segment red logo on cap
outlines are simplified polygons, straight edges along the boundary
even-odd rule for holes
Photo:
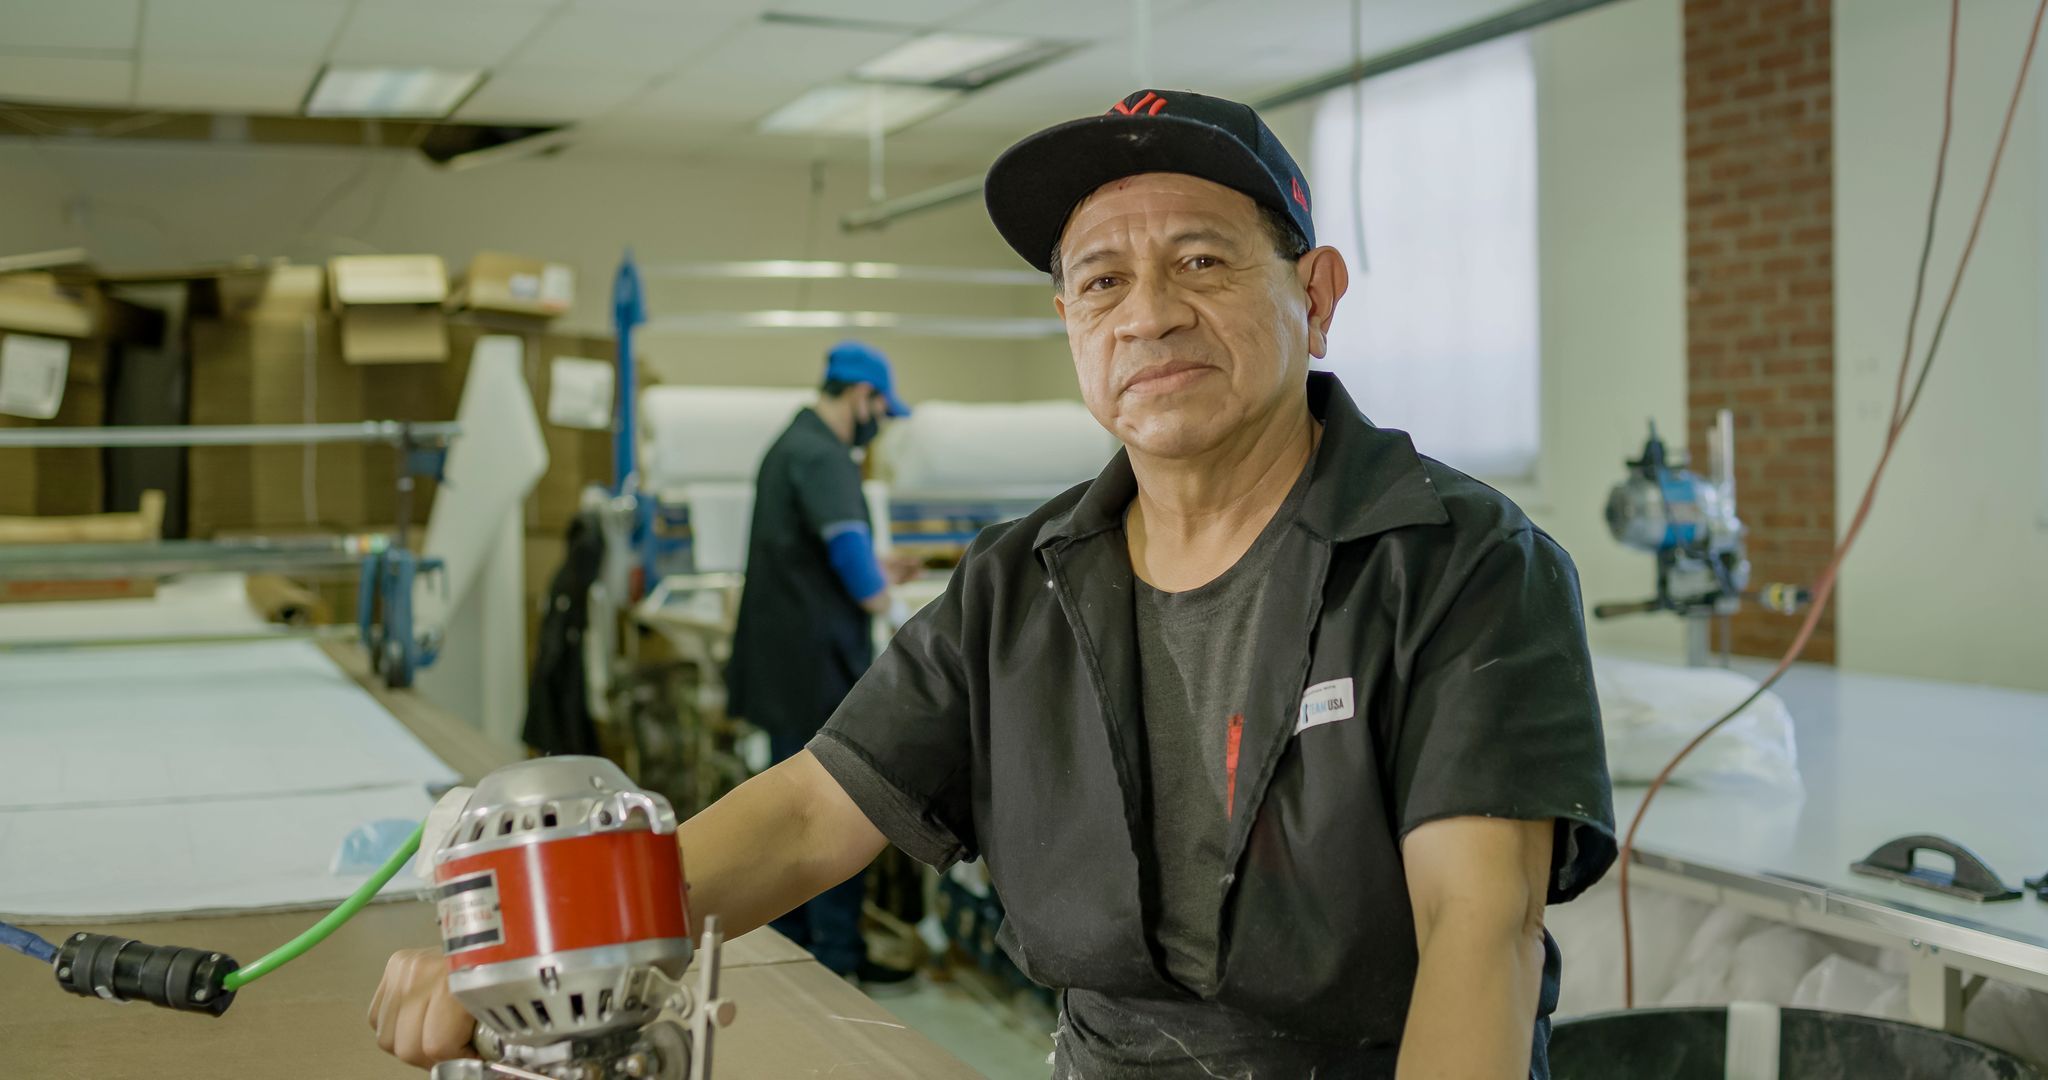
[[[1305,192],[1298,178],[1291,178],[1292,198],[1306,213],[1309,209],[1309,203]]]
[[[1147,91],[1141,99],[1134,104],[1128,105],[1121,101],[1114,103],[1110,109],[1115,112],[1128,116],[1143,115],[1149,116],[1156,115],[1165,108],[1168,100]]]

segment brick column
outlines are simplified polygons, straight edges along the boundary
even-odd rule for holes
[[[1831,554],[1836,528],[1835,503],[1831,39],[1830,0],[1684,0],[1688,322],[1688,443],[1704,472],[1707,430],[1719,408],[1735,410],[1738,507],[1749,530],[1754,582],[1812,583]],[[1777,656],[1788,647],[1799,620],[1752,610],[1735,620],[1735,652]],[[1832,609],[1820,624],[1804,656],[1832,662],[1836,651]]]

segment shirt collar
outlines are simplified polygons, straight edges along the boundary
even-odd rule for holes
[[[1303,527],[1334,542],[1348,541],[1407,526],[1448,523],[1449,517],[1408,434],[1375,426],[1361,413],[1334,373],[1310,371],[1305,387],[1311,412],[1325,427],[1299,518]],[[1037,534],[1036,547],[1085,538],[1119,526],[1138,486],[1126,451],[1120,450],[1071,508],[1048,519]]]

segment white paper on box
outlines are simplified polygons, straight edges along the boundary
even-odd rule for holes
[[[0,412],[35,419],[47,420],[55,417],[60,409],[68,375],[70,342],[60,339],[10,334],[0,338]]]
[[[515,273],[510,276],[508,285],[511,296],[520,301],[533,302],[540,299],[541,281],[538,275]]]
[[[572,306],[574,301],[574,272],[570,266],[560,263],[548,263],[544,267],[540,285],[540,302],[551,309],[565,310]]]
[[[556,426],[601,430],[609,427],[613,418],[614,364],[605,361],[560,356],[551,362],[548,421]]]

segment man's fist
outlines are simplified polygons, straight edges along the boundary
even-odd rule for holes
[[[471,1048],[476,1022],[449,991],[444,955],[437,949],[412,949],[394,953],[369,1006],[368,1021],[376,1033],[379,1048],[407,1063],[424,1068],[448,1059],[476,1056]]]

